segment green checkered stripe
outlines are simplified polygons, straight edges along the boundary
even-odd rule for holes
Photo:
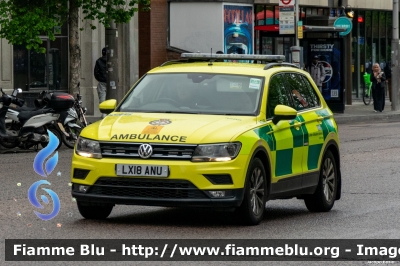
[[[296,158],[302,158],[303,148],[303,134],[301,128],[297,130],[293,127],[289,128],[290,125],[291,127],[294,123],[303,121],[301,116],[298,116],[296,119],[289,122],[285,121],[279,123],[288,123],[286,130],[280,131],[279,129],[275,132],[272,125],[270,124],[257,129],[255,129],[255,133],[268,144],[272,156],[271,160],[276,162],[275,167],[275,176],[279,176],[288,175],[292,174],[293,172],[297,172],[295,168],[301,167],[301,160]],[[302,171],[299,168],[298,171]],[[279,128],[282,128],[282,124],[281,126]]]
[[[322,122],[318,122],[312,123],[307,124],[307,127],[312,127],[309,131],[314,133],[306,134],[309,136],[308,143],[307,165],[306,166],[308,170],[318,169],[318,164],[319,158],[321,154],[323,146],[328,135],[328,134],[332,132],[337,133],[337,131],[330,117],[332,115],[326,110],[319,110],[314,112],[309,113],[307,120],[310,121],[316,121],[316,119],[320,117],[324,118]],[[317,126],[317,132],[314,130]]]
[[[292,126],[296,123],[302,123],[300,129],[296,129],[295,127],[291,127],[284,131],[280,131],[279,128],[282,128],[282,125],[278,128],[273,129],[273,125],[269,124],[254,130],[256,134],[268,144],[272,156],[271,160],[276,162],[275,167],[275,176],[277,177],[285,175],[289,175],[295,172],[302,172],[301,166],[304,169],[312,170],[317,168],[320,154],[327,135],[331,132],[336,132],[336,129],[332,122],[329,118],[330,114],[327,110],[319,110],[321,111],[312,112],[305,114],[306,118],[302,115],[297,116],[296,119],[289,121],[281,121],[291,126]],[[317,117],[327,117],[321,121],[323,122],[317,122]],[[303,161],[303,152],[308,159]],[[312,122],[308,123],[305,123],[306,120]],[[286,134],[290,131],[290,135]],[[308,145],[304,145],[304,143],[308,143]],[[308,134],[312,131],[311,135]]]

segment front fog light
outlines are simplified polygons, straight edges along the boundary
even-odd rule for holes
[[[225,197],[225,191],[209,191],[209,192],[213,197],[218,198]]]
[[[89,186],[81,185],[80,184],[78,188],[79,192],[86,193],[89,188]]]
[[[74,184],[73,187],[73,191],[82,193],[86,193],[89,189],[89,186],[80,185],[76,184]]]

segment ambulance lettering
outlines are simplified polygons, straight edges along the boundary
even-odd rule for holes
[[[110,140],[128,140],[126,139],[135,140],[147,140],[151,141],[158,140],[164,141],[181,142],[186,142],[187,136],[167,135],[157,135],[153,136],[150,134],[114,134],[111,138]]]

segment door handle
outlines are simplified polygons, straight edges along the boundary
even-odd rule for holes
[[[294,126],[296,130],[299,130],[303,123],[302,122],[294,121]]]

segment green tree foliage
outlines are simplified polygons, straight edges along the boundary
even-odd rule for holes
[[[0,0],[0,38],[6,39],[12,44],[25,44],[27,49],[32,49],[44,53],[46,48],[41,47],[42,41],[38,36],[48,36],[50,40],[54,40],[54,26],[60,26],[69,21],[70,16],[74,16],[78,17],[78,14],[72,14],[68,6],[73,6],[78,9],[81,8],[84,16],[82,20],[97,20],[105,26],[107,26],[110,19],[115,21],[115,23],[124,23],[129,22],[130,18],[138,11],[137,4],[141,4],[144,8],[149,9],[150,0],[55,0]],[[92,29],[97,28],[92,24],[90,24]]]
[[[118,24],[129,22],[134,13],[138,11],[138,5],[145,10],[149,10],[150,0],[0,0],[0,37],[8,40],[11,44],[25,45],[28,50],[32,49],[38,52],[45,53],[46,49],[41,45],[42,43],[40,36],[48,36],[50,40],[55,40],[54,31],[54,27],[63,25],[65,23],[69,23],[69,41],[70,63],[70,93],[74,93],[80,78],[80,71],[81,51],[79,43],[79,31],[83,29],[78,28],[79,19],[88,21],[92,29],[97,28],[90,22],[97,20],[107,28],[110,20]],[[79,17],[79,10],[82,10],[83,16]]]

